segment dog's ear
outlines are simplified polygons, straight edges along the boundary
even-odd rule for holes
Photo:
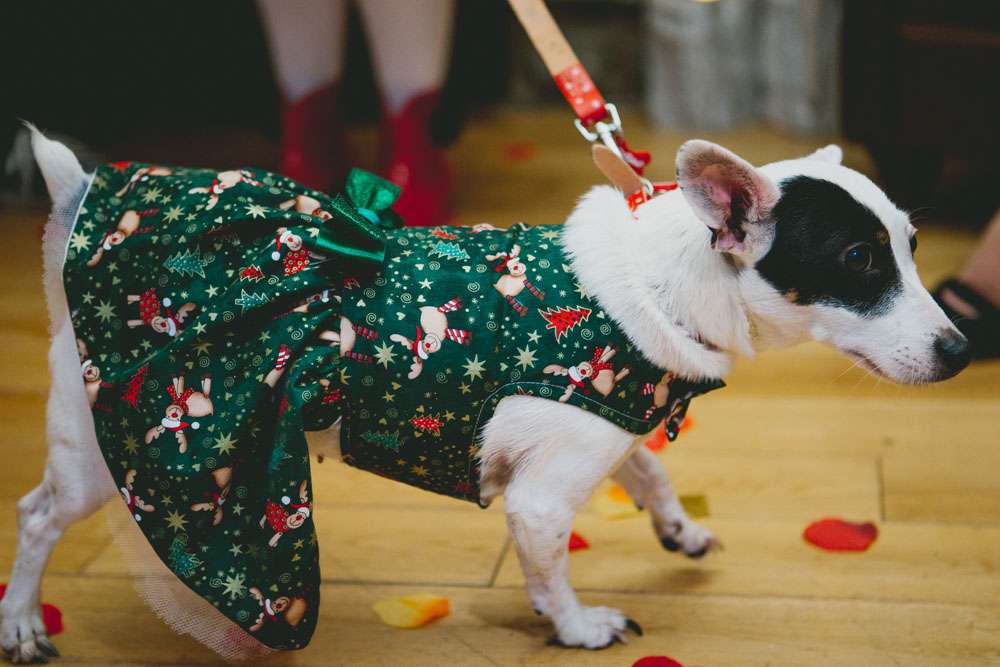
[[[812,159],[838,165],[842,163],[843,157],[843,151],[837,144],[830,144],[817,150],[808,156],[807,159]]]
[[[704,140],[691,140],[681,146],[677,155],[677,179],[684,195],[696,214],[713,231],[713,247],[720,251],[739,254],[761,250],[761,246],[771,238],[770,214],[779,197],[778,189],[772,181],[749,163],[725,148]]]

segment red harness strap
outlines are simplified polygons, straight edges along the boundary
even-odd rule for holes
[[[635,211],[637,207],[645,203],[658,194],[677,189],[679,185],[675,182],[655,182],[650,184],[652,185],[652,193],[644,189],[640,189],[627,196],[626,199],[628,206],[631,211]]]

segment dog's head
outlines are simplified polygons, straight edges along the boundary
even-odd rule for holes
[[[806,337],[831,344],[871,372],[902,383],[934,382],[954,376],[969,363],[969,345],[921,284],[915,267],[916,232],[907,214],[896,207],[880,189],[866,177],[841,165],[842,150],[832,145],[804,158],[783,161],[756,168],[727,149],[698,139],[683,144],[677,154],[677,179],[688,203],[711,230],[713,247],[731,258],[740,275],[741,296],[750,315],[785,343]]]

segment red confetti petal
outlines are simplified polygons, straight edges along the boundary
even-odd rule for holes
[[[586,539],[574,531],[573,531],[569,537],[568,548],[570,552],[577,550],[586,549],[590,546]]]
[[[53,636],[62,632],[64,628],[60,609],[53,605],[46,603],[42,603],[42,617],[47,636]],[[4,597],[7,588],[6,584],[0,584],[0,600]]]
[[[666,656],[646,656],[634,662],[632,667],[683,667],[683,665],[675,660]]]
[[[508,162],[517,163],[530,161],[537,154],[537,149],[536,144],[526,143],[513,143],[507,144],[504,148],[504,156]]]
[[[668,442],[665,429],[661,425],[645,442],[645,446],[650,450],[654,452],[658,452],[664,449]]]
[[[850,522],[836,518],[826,518],[814,522],[807,526],[803,533],[803,538],[807,541],[822,549],[833,551],[864,551],[868,549],[878,536],[878,527],[872,522],[858,523]]]

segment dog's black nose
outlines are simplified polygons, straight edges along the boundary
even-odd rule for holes
[[[934,343],[934,349],[944,372],[942,379],[956,375],[969,364],[971,357],[969,342],[964,336],[954,330],[947,330],[937,336]]]

